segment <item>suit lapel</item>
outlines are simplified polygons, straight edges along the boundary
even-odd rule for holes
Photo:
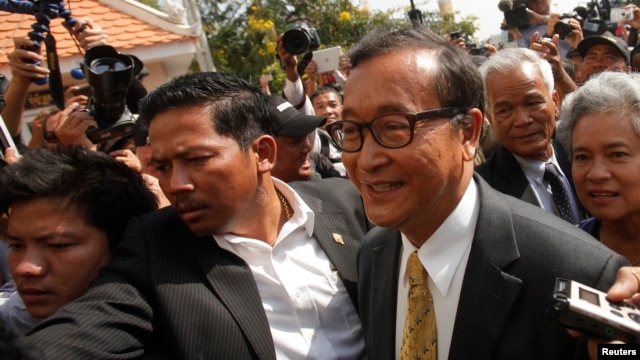
[[[364,234],[356,235],[352,233],[357,229],[349,229],[344,220],[345,213],[339,212],[335,209],[331,209],[331,202],[324,202],[320,199],[302,191],[298,191],[298,193],[309,207],[313,210],[315,217],[313,236],[314,237],[337,270],[353,302],[357,307],[357,270],[356,266],[357,256],[361,241],[353,236],[364,236]]]
[[[243,260],[217,246],[215,239],[202,237],[195,241],[197,259],[213,291],[235,319],[260,359],[275,359],[275,349],[268,322],[252,272]]]
[[[479,186],[481,204],[475,235],[464,277],[454,328],[449,359],[492,358],[509,318],[510,310],[516,300],[522,285],[522,280],[502,271],[506,266],[517,259],[519,255],[511,222],[511,215],[508,208],[483,180],[476,176],[476,180]]]
[[[375,284],[370,289],[369,299],[362,299],[368,302],[371,310],[368,315],[370,323],[369,328],[372,333],[368,338],[376,340],[369,344],[372,350],[369,356],[373,359],[395,359],[396,321],[396,315],[398,284],[398,275],[401,246],[402,242],[398,230],[378,228],[371,231],[376,231],[377,244],[372,251],[371,279]]]

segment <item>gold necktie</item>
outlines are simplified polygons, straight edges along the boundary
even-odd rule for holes
[[[419,260],[417,252],[414,251],[409,257],[407,267],[407,272],[409,279],[409,284],[408,307],[406,316],[400,355],[400,360],[433,360],[437,359],[437,338],[435,316],[431,294],[427,286],[427,272]]]

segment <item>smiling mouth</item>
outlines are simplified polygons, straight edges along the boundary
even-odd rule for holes
[[[616,193],[610,192],[602,193],[598,192],[600,193],[591,192],[590,195],[591,197],[596,198],[610,198],[618,196],[618,194]]]
[[[393,183],[395,184],[389,184],[373,185],[369,184],[368,186],[373,190],[376,192],[387,192],[401,187],[401,184],[397,183]]]

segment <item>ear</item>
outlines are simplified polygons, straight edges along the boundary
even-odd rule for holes
[[[259,174],[263,174],[271,171],[275,163],[276,155],[276,143],[274,138],[270,136],[266,135],[262,135],[254,140],[251,145],[251,147],[256,158],[257,166],[257,170]]]
[[[479,146],[480,137],[483,125],[483,115],[481,111],[477,108],[473,108],[467,112],[467,116],[471,117],[470,121],[468,126],[463,129],[463,141],[462,145],[463,155],[463,160],[468,161],[473,161],[476,151]]]
[[[553,89],[552,98],[556,108],[555,110],[555,114],[556,120],[557,122],[557,116],[558,118],[561,103],[560,99],[560,95],[558,91]]]

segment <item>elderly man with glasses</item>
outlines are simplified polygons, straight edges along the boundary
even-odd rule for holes
[[[348,53],[353,66],[345,88],[343,119],[327,127],[334,141],[343,153],[343,161],[350,179],[360,192],[368,218],[379,226],[368,233],[359,255],[358,299],[367,355],[371,359],[567,359],[586,355],[586,347],[545,316],[556,277],[563,276],[603,290],[613,283],[617,269],[627,262],[569,223],[538,208],[496,191],[474,173],[474,160],[482,125],[483,95],[481,78],[468,55],[427,30],[415,28],[388,32],[381,30],[367,34]]]

